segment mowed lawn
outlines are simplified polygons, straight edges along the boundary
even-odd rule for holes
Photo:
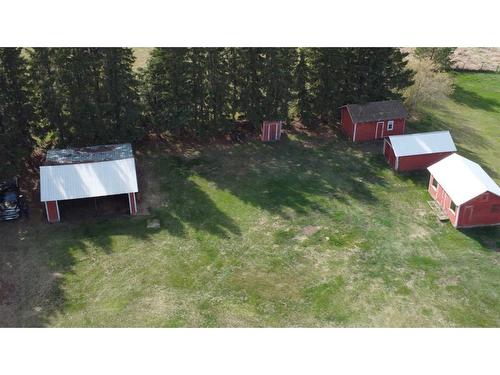
[[[0,305],[0,325],[35,326],[273,327],[303,326],[312,327],[390,326],[395,327],[500,326],[500,251],[500,227],[461,231],[437,220],[428,207],[427,172],[399,176],[388,169],[381,153],[381,144],[355,145],[333,135],[316,136],[295,132],[278,144],[215,145],[195,148],[182,154],[152,147],[142,148],[138,158],[139,171],[147,186],[142,186],[143,204],[154,206],[150,215],[162,222],[159,231],[145,228],[148,217],[100,219],[83,222],[72,220],[55,225],[41,224],[12,226],[2,248],[1,269],[7,303]],[[420,123],[411,123],[413,130],[450,129],[462,154],[482,163],[498,181],[500,157],[500,76],[491,74],[458,74],[456,95],[429,109]]]

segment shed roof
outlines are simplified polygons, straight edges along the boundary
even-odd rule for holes
[[[138,191],[135,163],[134,158],[128,158],[126,159],[74,164],[50,165],[40,167],[40,178],[41,202],[49,201],[75,199],[95,197],[129,193]]]
[[[449,131],[437,131],[435,132],[431,132],[402,135],[390,136],[388,137],[391,143],[394,153],[398,157],[447,152],[456,152],[457,150]]]
[[[132,146],[129,142],[125,144],[102,145],[79,148],[57,149],[50,150],[47,152],[45,165],[56,165],[69,164],[86,163],[107,161],[133,158]]]
[[[488,191],[499,196],[500,196],[500,188],[492,178],[485,172],[481,166],[476,163],[457,154],[453,154],[428,167],[429,171],[443,188],[457,206],[467,202],[476,197]]]
[[[408,114],[403,104],[400,100],[390,100],[386,101],[371,102],[364,104],[349,104],[345,105],[350,113],[353,122],[355,123],[371,121],[387,120],[403,118],[407,118]]]

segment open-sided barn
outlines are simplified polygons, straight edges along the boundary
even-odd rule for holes
[[[390,135],[405,134],[406,119],[408,115],[403,103],[399,100],[384,101],[372,102],[364,104],[348,104],[340,108],[341,110],[341,126],[344,133],[354,142],[369,141],[383,138]]]
[[[478,164],[455,153],[432,165],[428,169],[431,174],[428,189],[431,196],[437,201],[449,218],[452,225],[458,228],[492,225],[500,225],[500,188],[495,182]]]
[[[128,199],[130,214],[134,216],[137,212],[136,194],[138,191],[136,169],[131,144],[96,146],[74,149],[51,150],[47,152],[46,162],[40,169],[40,184],[41,200],[45,205],[48,222],[60,222],[60,214],[58,201],[99,197],[122,194],[126,194]]]
[[[392,168],[397,171],[408,171],[424,169],[444,158],[457,150],[449,131],[432,132],[392,136],[387,137],[384,141],[383,152],[386,159]]]

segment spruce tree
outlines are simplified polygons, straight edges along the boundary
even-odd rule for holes
[[[31,136],[31,129],[33,118],[33,109],[31,104],[28,72],[26,61],[22,55],[22,48],[0,48],[0,153],[2,156],[2,162],[0,165],[0,178],[6,178],[18,173],[24,158],[30,154],[33,144]]]
[[[306,126],[310,126],[313,118],[313,113],[311,93],[310,91],[311,77],[309,62],[306,57],[307,49],[301,48],[298,54],[298,61],[294,73],[295,78],[294,87],[294,93],[298,118]]]

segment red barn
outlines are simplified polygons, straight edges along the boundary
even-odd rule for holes
[[[281,136],[282,123],[284,123],[281,121],[264,121],[262,125],[261,132],[261,140],[266,142],[271,141],[279,141]]]
[[[442,208],[449,218],[453,226],[459,228],[493,225],[500,225],[500,188],[486,172],[476,163],[457,154],[453,154],[427,168],[431,174],[428,189],[430,194]]]
[[[444,158],[457,150],[449,131],[440,131],[436,132],[432,132],[392,136],[387,137],[384,141],[383,152],[386,159],[392,168],[397,171],[410,171],[424,169]]]
[[[114,195],[127,195],[130,214],[134,216],[137,212],[136,192],[138,192],[136,170],[131,144],[96,146],[74,149],[52,150],[47,152],[45,165],[40,167],[40,182],[41,202],[44,202],[48,222],[60,222],[60,214],[58,201],[88,198],[93,198]]]
[[[359,142],[380,139],[390,135],[405,134],[405,124],[408,114],[402,102],[398,100],[385,101],[373,102],[362,104],[349,104],[341,107],[341,126],[344,133],[354,142]]]

